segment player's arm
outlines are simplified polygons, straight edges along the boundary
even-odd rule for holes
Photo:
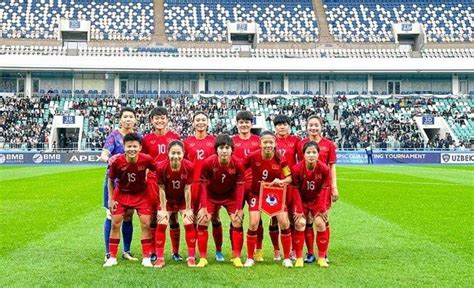
[[[111,212],[113,212],[116,208],[117,202],[113,200],[114,182],[115,177],[116,179],[115,172],[115,167],[113,166],[110,168],[108,180],[108,207]]]
[[[186,184],[184,189],[185,199],[186,206],[186,210],[190,210],[191,208],[191,185]]]
[[[99,160],[103,162],[107,162],[109,160],[109,156],[111,153],[110,151],[104,148],[103,150],[102,148],[101,156],[100,154]]]
[[[157,222],[160,223],[164,220],[167,220],[168,218],[168,212],[166,211],[167,203],[166,196],[165,187],[163,184],[159,184],[158,186],[160,203],[160,208],[158,212],[157,213]]]
[[[109,156],[114,149],[115,147],[115,140],[114,135],[112,132],[107,138],[104,146],[101,152],[101,154],[99,158],[99,160],[103,162],[107,162],[109,160]]]
[[[282,186],[286,185],[291,184],[292,180],[291,171],[289,167],[290,166],[285,165],[282,169],[282,174],[284,178],[281,179],[279,178],[274,179],[271,183],[271,185],[277,185]]]
[[[330,164],[330,172],[331,184],[331,188],[332,202],[336,202],[339,198],[339,195],[337,185],[336,168],[336,164],[334,163],[332,164]]]
[[[331,190],[332,184],[331,175],[332,171],[328,171],[328,172],[323,178],[323,185],[321,186],[321,190],[319,194],[317,205],[317,212],[320,213],[326,213],[330,203],[328,203],[328,196],[332,193]]]

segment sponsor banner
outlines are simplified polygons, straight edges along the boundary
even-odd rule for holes
[[[54,164],[103,164],[102,162],[99,162],[100,152],[74,152],[68,153],[60,152],[62,153],[40,152],[0,152],[0,165],[13,164],[26,164],[31,165]]]
[[[373,160],[374,164],[431,164],[429,163],[435,164],[440,163],[440,152],[433,153],[425,152],[377,152],[373,154]]]
[[[466,152],[462,153],[441,153],[441,158],[440,156],[441,164],[474,164],[474,152]]]
[[[440,164],[440,152],[407,151],[405,152],[379,151],[373,151],[373,164]],[[367,164],[368,160],[367,155],[365,151],[337,151],[337,164]]]

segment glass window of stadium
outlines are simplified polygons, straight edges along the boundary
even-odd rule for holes
[[[271,94],[271,81],[267,80],[259,80],[258,83],[258,94]]]

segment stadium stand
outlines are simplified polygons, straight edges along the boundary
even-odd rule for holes
[[[60,19],[81,20],[91,21],[91,38],[99,40],[150,40],[154,31],[153,0],[116,0],[108,1],[96,0],[56,1],[33,0],[29,1],[0,1],[0,38],[58,39]]]
[[[164,4],[164,18],[165,32],[169,41],[204,41],[219,42],[227,40],[227,22],[256,22],[260,27],[261,40],[268,42],[315,42],[318,38],[318,29],[312,2],[308,0],[298,1],[279,0],[275,1],[262,1],[254,0],[234,1],[226,0],[222,1],[208,0],[194,1],[166,0]]]
[[[389,0],[376,1],[372,0],[353,1],[347,0],[325,0],[325,10],[330,32],[338,42],[393,42],[394,38],[391,31],[392,23],[406,22],[411,23],[422,23],[425,27],[427,42],[462,42],[467,41],[472,42],[474,38],[474,33],[472,28],[474,3],[470,0],[451,0],[447,1],[425,0],[408,1],[402,0],[393,1]]]

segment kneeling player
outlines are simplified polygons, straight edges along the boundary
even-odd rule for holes
[[[307,220],[307,226],[311,233],[306,233],[306,237],[312,238],[306,243],[314,243],[314,238],[313,223],[315,223],[318,232],[322,232],[326,229],[328,203],[328,196],[331,192],[331,173],[329,167],[318,159],[319,148],[317,142],[311,141],[304,144],[303,149],[303,155],[304,159],[292,168],[293,184],[294,188],[300,193],[303,205],[304,212]],[[329,267],[325,257],[328,243],[322,239],[316,239],[318,250],[318,260],[317,262],[320,267]],[[308,248],[308,254],[314,254],[312,244]]]
[[[183,217],[183,222],[185,230],[185,235],[188,251],[188,256],[187,263],[189,267],[195,267],[195,242],[194,215],[191,203],[191,186],[193,179],[193,163],[184,159],[184,145],[180,140],[175,140],[170,143],[168,147],[168,160],[163,161],[158,164],[156,173],[158,182],[160,203],[157,216],[156,245],[157,259],[155,263],[155,267],[160,268],[165,265],[164,256],[164,249],[166,237],[166,230],[171,215],[179,212]]]
[[[247,253],[248,257],[243,267],[252,267],[254,264],[254,255],[257,242],[257,230],[261,217],[258,202],[260,187],[262,181],[271,183],[271,185],[278,185],[282,186],[291,183],[292,179],[290,170],[285,159],[276,152],[276,141],[275,136],[271,131],[266,131],[261,134],[260,143],[261,149],[252,153],[246,158],[245,165],[246,168],[251,168],[252,172],[252,190],[247,199],[249,207],[249,226],[247,234]],[[280,239],[282,244],[284,255],[283,265],[286,267],[294,267],[290,259],[291,241],[291,235],[289,227],[288,211],[280,212],[276,217],[281,230]],[[284,179],[280,179],[283,174]]]
[[[140,152],[141,150],[141,139],[137,134],[132,133],[124,136],[123,141],[125,153],[117,157],[110,167],[108,183],[108,202],[109,208],[112,214],[112,227],[109,242],[109,246],[110,256],[104,264],[103,267],[109,267],[117,264],[116,256],[120,239],[120,228],[127,209],[136,209],[140,219],[141,225],[141,233],[142,255],[143,256],[142,265],[146,267],[152,267],[150,256],[151,243],[150,222],[151,206],[146,189],[146,174],[147,170],[156,171],[154,160],[149,156]],[[113,184],[116,178],[119,182],[114,190]]]
[[[231,138],[225,134],[221,134],[217,138],[214,146],[217,154],[209,157],[203,162],[201,173],[202,188],[201,193],[204,193],[206,203],[202,203],[203,209],[207,209],[207,213],[211,215],[211,219],[218,217],[220,207],[223,206],[227,211],[231,220],[231,234],[233,246],[233,263],[235,267],[243,267],[240,257],[243,241],[242,219],[243,215],[241,205],[243,201],[244,187],[244,179],[245,171],[243,166],[240,162],[237,157],[232,155],[234,144]],[[207,246],[209,217],[201,217],[198,220],[198,244],[200,252],[200,260],[197,266],[202,267],[207,266]]]

